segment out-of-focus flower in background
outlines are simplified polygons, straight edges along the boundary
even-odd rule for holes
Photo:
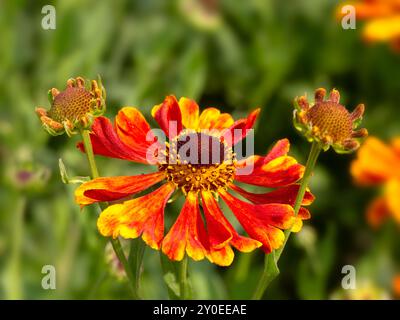
[[[363,27],[363,38],[368,42],[387,42],[391,44],[395,50],[400,50],[400,0],[366,0],[353,3],[350,3],[355,6],[357,19],[365,20],[365,23]]]
[[[25,192],[28,194],[35,194],[44,190],[51,175],[50,169],[36,161],[33,157],[33,150],[28,146],[22,146],[15,152],[13,160],[4,164],[5,170],[5,176],[6,180],[11,186],[17,190]]]
[[[399,299],[400,299],[400,274],[398,274],[394,277],[393,282],[393,288],[394,296]]]
[[[111,274],[117,278],[118,280],[122,280],[126,278],[126,273],[122,264],[119,260],[112,247],[112,243],[108,242],[105,247],[105,260],[109,268]]]
[[[340,299],[338,300],[387,300],[392,298],[389,292],[372,281],[368,279],[360,279],[357,283],[356,289],[346,289],[348,290],[342,289],[338,290],[332,294],[331,298],[334,300]]]
[[[351,164],[351,172],[357,184],[364,186],[378,186],[382,187],[382,195],[374,199],[367,210],[367,219],[370,224],[375,227],[380,226],[387,217],[392,216],[400,224],[400,137],[395,137],[390,144],[386,144],[375,137],[369,137],[357,153],[357,159]]]
[[[183,17],[187,19],[194,26],[202,30],[209,31],[215,30],[217,28],[221,25],[221,21],[222,19],[219,8],[219,0],[178,0],[178,6],[179,10]]]

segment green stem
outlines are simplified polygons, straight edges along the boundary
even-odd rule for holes
[[[318,143],[314,142],[312,145],[306,165],[305,171],[301,182],[294,206],[294,211],[296,218],[298,214],[305,194],[316,163],[318,158],[321,151],[321,148]],[[285,230],[285,240],[283,246],[279,249],[278,249],[276,253],[276,258],[278,262],[281,255],[290,236],[291,232],[291,228]]]
[[[179,274],[180,294],[180,298],[181,300],[185,300],[189,299],[189,295],[188,276],[188,259],[186,254],[183,259],[180,263]]]
[[[8,267],[8,275],[6,281],[6,285],[7,299],[16,300],[23,299],[23,291],[21,279],[22,272],[21,267],[21,255],[23,239],[24,219],[25,212],[27,199],[23,196],[19,197],[15,211],[15,215],[13,219],[14,223],[12,229],[12,233],[11,250],[10,259]]]
[[[127,276],[128,280],[132,293],[134,299],[140,299],[138,293],[135,279],[136,279],[134,274],[129,266],[129,264],[121,245],[121,244],[118,238],[116,239],[112,239],[110,240],[115,253],[123,267]],[[87,130],[82,130],[81,133],[85,150],[85,151],[90,168],[91,172],[92,179],[99,177],[99,174],[95,160],[92,146],[90,138],[89,131]],[[103,204],[99,203],[100,208],[103,210],[107,207],[107,204]]]
[[[277,265],[281,255],[291,234],[291,228],[284,231],[285,238],[284,242],[281,248],[270,254],[265,257],[264,269],[261,277],[255,292],[252,299],[258,300],[262,298],[266,289],[271,282],[278,276],[279,272]],[[304,174],[300,184],[299,190],[295,200],[294,209],[295,216],[297,216],[302,204],[304,196],[314,168],[321,150],[321,148],[317,142],[313,142],[308,158]]]
[[[140,237],[139,238],[131,240],[130,254],[129,252],[128,262],[130,267],[130,268],[134,274],[134,284],[136,292],[139,292],[139,288],[143,258],[145,250],[145,244]]]
[[[265,291],[268,286],[273,280],[274,278],[278,276],[280,272],[277,263],[276,255],[275,251],[273,251],[269,254],[265,255],[264,269],[255,292],[254,292],[253,296],[253,300],[259,300],[262,298]]]
[[[133,297],[136,300],[140,299],[139,294],[138,296],[137,288],[135,285],[135,276],[132,271],[130,267],[129,269],[129,264],[124,252],[123,251],[120,241],[117,239],[110,239],[111,243],[116,254],[120,262],[123,266],[129,282]]]
[[[83,140],[85,150],[91,173],[92,178],[94,179],[99,177],[99,174],[95,160],[92,146],[90,138],[89,131],[84,129],[81,133]]]

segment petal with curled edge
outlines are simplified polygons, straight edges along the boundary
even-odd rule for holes
[[[152,111],[152,115],[166,135],[171,139],[178,135],[182,129],[182,116],[180,107],[178,102],[175,96],[171,95],[166,97],[164,101],[160,104],[153,107]]]
[[[156,173],[145,174],[134,176],[100,177],[84,183],[75,191],[75,200],[79,205],[84,206],[97,202],[105,202],[118,200],[142,191],[165,179],[165,174],[162,172],[154,172]]]

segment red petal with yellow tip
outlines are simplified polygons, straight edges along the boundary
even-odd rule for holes
[[[209,245],[209,250],[210,260],[214,263],[221,266],[229,266],[232,262],[234,258],[234,253],[230,246],[230,242],[234,236],[230,229],[234,229],[229,225],[227,225],[225,220],[221,218],[222,214],[211,193],[206,191],[202,193],[202,198],[204,215],[206,220],[207,230]]]
[[[292,232],[299,232],[302,228],[303,224],[303,220],[307,220],[311,218],[311,215],[308,209],[301,207],[299,210],[298,215],[295,217],[294,222],[291,229]]]
[[[220,130],[228,128],[234,123],[234,121],[231,115],[227,113],[222,113],[216,108],[211,107],[204,109],[201,114],[199,120],[199,124],[198,128],[201,129],[216,130]]]
[[[277,141],[270,151],[264,156],[253,155],[237,162],[238,173],[240,176],[240,172],[244,172],[246,174],[252,173],[253,171],[258,169],[269,162],[279,157],[286,156],[289,151],[290,147],[290,143],[289,143],[288,139],[282,139]]]
[[[232,126],[223,133],[223,137],[226,142],[229,146],[232,146],[236,144],[240,141],[247,136],[248,132],[252,129],[257,118],[260,112],[260,109],[257,109],[252,112],[249,115],[246,119],[240,119],[234,122]]]
[[[183,207],[177,219],[162,242],[162,251],[172,260],[179,261],[183,259],[185,252],[194,260],[202,260],[207,254],[208,242],[207,244],[206,231],[200,213],[197,193],[189,192]]]
[[[126,145],[140,154],[147,154],[147,152],[151,147],[152,145],[156,143],[157,139],[154,135],[149,125],[144,117],[140,111],[133,107],[124,107],[119,111],[117,116],[115,120],[115,125],[117,134],[121,141]]]
[[[311,214],[309,210],[307,208],[301,207],[299,210],[297,217],[301,218],[303,220],[307,220],[311,218]]]
[[[234,197],[224,190],[220,189],[220,194],[223,199],[230,208],[244,229],[250,236],[250,237],[259,241],[263,244],[263,249],[266,253],[270,253],[273,250],[278,248],[283,244],[284,238],[284,233],[279,229],[285,229],[291,227],[294,221],[294,214],[292,206],[281,204],[266,204],[254,205],[240,200]]]
[[[120,236],[127,239],[136,238],[142,235],[143,240],[151,247],[155,249],[159,249],[163,238],[164,226],[164,212],[165,206],[169,198],[175,189],[172,183],[166,183],[158,189],[144,196],[127,201],[121,204],[114,204],[105,209],[100,215],[97,224],[99,231],[103,236],[116,238]]]
[[[98,178],[82,184],[75,192],[75,201],[82,206],[85,206],[97,202],[102,202],[113,201],[127,197],[136,193],[142,191],[163,180],[165,177],[164,173],[160,172],[154,172],[156,173],[145,174],[134,176],[104,177]]]
[[[216,202],[212,203],[212,201],[207,195],[205,200],[203,194],[207,192],[202,192],[203,206],[204,215],[206,220],[208,237],[209,239],[210,248],[220,249],[229,244],[230,240],[233,238],[233,234],[223,221],[220,216],[222,214],[219,210],[218,206]]]
[[[290,149],[290,143],[288,139],[280,139],[282,140],[278,140],[272,148],[263,159],[263,164],[265,164],[279,157],[287,155]]]
[[[182,117],[182,123],[185,128],[192,129],[197,129],[199,124],[199,107],[197,103],[193,100],[183,97],[179,100],[179,105]]]
[[[165,132],[167,136],[171,139],[180,133],[182,129],[182,116],[180,107],[177,100],[176,100],[175,96],[171,95],[166,97],[162,104],[155,106],[152,110],[152,115],[159,125],[161,129]]]
[[[227,245],[219,249],[211,248],[210,247],[209,257],[210,255],[209,260],[217,265],[226,267],[231,265],[233,261],[234,257],[234,253],[230,245]]]
[[[156,163],[156,153],[150,154],[149,150],[155,150],[159,147],[152,149],[146,148],[150,144],[145,139],[142,146],[136,147],[132,143],[130,147],[122,141],[108,119],[104,117],[100,117],[95,119],[90,136],[94,153],[97,155],[143,163]],[[79,143],[78,148],[84,152],[84,148],[83,143]],[[124,135],[124,139],[128,141],[127,135]],[[131,137],[135,135],[134,133],[130,133]],[[139,131],[139,137],[142,135]],[[133,143],[133,139],[129,140]]]
[[[289,204],[293,206],[295,202],[299,188],[299,184],[295,184],[280,188],[276,189],[276,190],[260,194],[251,193],[243,189],[236,185],[231,184],[230,187],[248,200],[256,204],[277,203]],[[310,205],[314,201],[315,197],[310,191],[306,191],[305,195],[302,202],[302,205]]]
[[[223,214],[211,192],[207,191],[202,191],[202,202],[207,224],[208,225],[210,220],[218,221],[220,227],[222,226],[231,234],[231,238],[228,242],[240,251],[245,252],[250,252],[257,248],[261,246],[261,242],[239,235]],[[221,245],[218,245],[218,241],[214,241],[210,240],[211,246],[215,248],[217,247],[221,247]],[[216,229],[211,230],[209,229],[210,238],[218,238],[210,233]],[[219,243],[223,243],[222,241]],[[217,246],[214,245],[217,244]]]
[[[200,116],[199,123],[199,129],[208,129],[212,128],[213,124],[219,116],[220,114],[220,110],[211,107],[203,110]]]
[[[241,168],[238,169],[235,176],[235,180],[246,183],[266,187],[276,187],[285,186],[294,183],[300,179],[304,172],[304,167],[298,163],[294,158],[288,156],[284,156],[275,159],[261,166],[255,166],[251,173],[245,171]]]

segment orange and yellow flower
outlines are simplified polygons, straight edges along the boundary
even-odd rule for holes
[[[234,257],[233,247],[242,252],[249,252],[259,247],[267,254],[280,247],[284,241],[283,229],[301,230],[302,219],[308,219],[311,213],[304,207],[296,217],[294,213],[293,206],[299,187],[296,183],[303,175],[304,167],[288,154],[289,144],[287,139],[279,140],[265,157],[255,155],[239,160],[233,151],[236,144],[245,138],[255,122],[260,110],[253,111],[247,118],[234,121],[230,114],[222,113],[217,108],[207,108],[200,113],[199,107],[195,101],[185,98],[178,100],[173,96],[168,96],[162,103],[153,108],[152,115],[168,138],[163,142],[155,134],[139,110],[133,107],[123,107],[116,117],[114,126],[105,116],[97,118],[92,127],[91,140],[95,154],[157,166],[157,172],[137,176],[103,177],[82,184],[76,191],[76,202],[83,207],[96,202],[121,201],[111,205],[102,212],[98,219],[97,225],[101,234],[106,237],[141,238],[153,249],[162,250],[170,259],[180,261],[186,254],[195,260],[207,259],[221,266],[230,266]],[[186,198],[180,214],[172,226],[164,236],[164,212],[168,201],[174,192],[181,192]],[[224,215],[218,203],[219,197],[225,202],[248,235],[240,235]],[[254,194],[238,186],[236,182],[275,189],[269,192]],[[127,200],[131,196],[147,189],[156,185],[155,190],[139,197]],[[308,191],[302,205],[309,205],[313,200],[313,195]],[[187,150],[203,161],[197,162],[187,156]],[[233,191],[249,201],[242,200],[233,195]]]
[[[400,224],[400,138],[394,138],[390,144],[386,144],[375,137],[370,137],[365,142],[358,152],[356,160],[352,162],[351,172],[356,182],[363,186],[383,186],[383,194],[374,200],[370,205],[367,211],[367,217],[368,221],[371,225],[376,227],[380,225],[387,217],[392,216]]]
[[[396,298],[400,299],[400,274],[398,274],[394,276],[393,281],[393,290],[395,298]]]
[[[363,31],[363,36],[366,42],[390,42],[394,49],[400,50],[400,0],[365,0],[356,2],[353,4],[356,11],[356,18],[361,19],[366,21]]]

